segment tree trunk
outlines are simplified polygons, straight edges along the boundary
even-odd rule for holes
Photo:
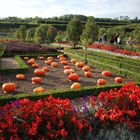
[[[60,44],[59,42],[59,53],[61,51]]]
[[[88,64],[87,55],[87,47],[86,45],[84,50],[85,56],[85,64]]]

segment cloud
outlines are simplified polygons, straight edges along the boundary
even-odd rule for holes
[[[140,1],[138,0],[91,0],[80,0],[82,1],[76,0],[29,0],[0,0],[1,3],[0,8],[1,17],[13,16],[24,17],[33,17],[37,16],[41,17],[45,17],[60,16],[66,14],[81,14],[89,16],[100,17],[112,17],[127,16],[134,17],[138,16],[140,19],[140,13],[139,9]]]

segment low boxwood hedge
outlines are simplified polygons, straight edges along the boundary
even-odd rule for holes
[[[7,104],[5,103],[10,103],[12,101],[19,99],[26,98],[30,98],[28,99],[35,101],[33,100],[43,99],[50,95],[53,95],[54,97],[67,98],[71,99],[78,98],[86,96],[92,96],[90,95],[97,96],[100,92],[109,90],[115,88],[119,88],[117,89],[121,88],[122,84],[113,84],[111,85],[97,86],[85,87],[75,90],[70,90],[72,89],[66,90],[49,90],[48,92],[40,93],[36,94],[38,93],[25,94],[27,93],[20,94],[22,93],[15,95],[5,95],[0,97],[0,104],[1,106]]]

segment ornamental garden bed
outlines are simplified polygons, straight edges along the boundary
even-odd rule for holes
[[[97,68],[98,67],[90,66],[91,68],[92,75],[91,77],[87,77],[83,74],[85,73],[82,67],[77,67],[75,64],[74,65],[68,57],[67,60],[66,60],[69,66],[79,75],[79,79],[75,81],[71,81],[69,80],[67,75],[64,72],[64,66],[67,66],[63,64],[62,64],[58,58],[54,57],[52,62],[57,62],[58,66],[56,67],[54,67],[50,65],[45,64],[45,62],[47,59],[48,58],[43,58],[43,60],[39,60],[41,59],[41,57],[39,58],[34,58],[36,63],[38,64],[40,68],[47,67],[48,69],[49,70],[45,72],[45,75],[41,76],[42,81],[40,83],[32,84],[32,80],[31,79],[36,76],[34,72],[34,70],[37,68],[33,68],[32,65],[28,64],[28,60],[25,60],[26,64],[30,65],[29,66],[28,72],[27,69],[25,74],[24,72],[25,78],[26,76],[25,80],[20,80],[16,79],[16,75],[19,73],[15,73],[9,74],[8,72],[4,74],[1,74],[1,79],[0,86],[2,87],[2,84],[9,82],[9,81],[15,83],[16,85],[16,90],[13,92],[8,92],[8,95],[11,95],[26,93],[30,94],[33,93],[33,89],[38,87],[42,87],[44,88],[46,92],[53,89],[67,89],[69,90],[71,86],[74,82],[77,82],[81,84],[81,87],[94,86],[98,85],[97,84],[97,80],[100,79],[104,79],[106,80],[106,84],[110,85],[115,83],[114,80],[115,77],[120,76],[114,74],[114,72],[112,76],[103,76],[102,74],[102,70]],[[131,80],[126,77],[123,77],[123,83],[125,83]],[[7,96],[7,94],[4,93],[0,87],[0,96],[5,95],[3,96]],[[21,58],[28,59],[24,57],[23,57]],[[32,58],[27,58],[30,59]]]

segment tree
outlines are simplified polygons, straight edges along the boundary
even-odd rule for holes
[[[84,29],[82,34],[80,38],[81,40],[82,45],[84,46],[85,52],[85,64],[87,64],[88,63],[87,58],[87,46],[91,44],[97,40],[98,38],[98,31],[99,33],[97,25],[95,24],[94,19],[93,17],[89,17],[85,25],[85,29]]]
[[[55,36],[55,41],[58,42],[59,46],[59,52],[61,49],[60,48],[60,44],[62,41],[64,37],[60,32],[58,32],[56,38]]]
[[[82,33],[82,26],[81,22],[78,18],[74,17],[68,24],[67,31],[68,35],[68,39],[72,42],[74,49],[75,47],[78,43],[80,40],[80,36]]]
[[[43,25],[39,26],[36,30],[35,35],[35,42],[39,44],[41,43],[45,43],[47,38],[47,35],[48,25]]]
[[[135,42],[140,42],[140,25],[138,25],[132,33],[132,37]]]
[[[21,25],[15,32],[15,37],[18,39],[22,41],[25,41],[26,39],[26,26],[25,25]]]
[[[4,52],[6,48],[6,47],[5,43],[1,42],[0,43],[0,68],[1,66],[1,58],[4,53]]]
[[[55,27],[51,26],[49,26],[47,32],[47,38],[48,42],[53,42],[57,34],[57,29]]]
[[[34,39],[36,28],[31,28],[27,30],[26,39],[26,40],[30,41]]]

